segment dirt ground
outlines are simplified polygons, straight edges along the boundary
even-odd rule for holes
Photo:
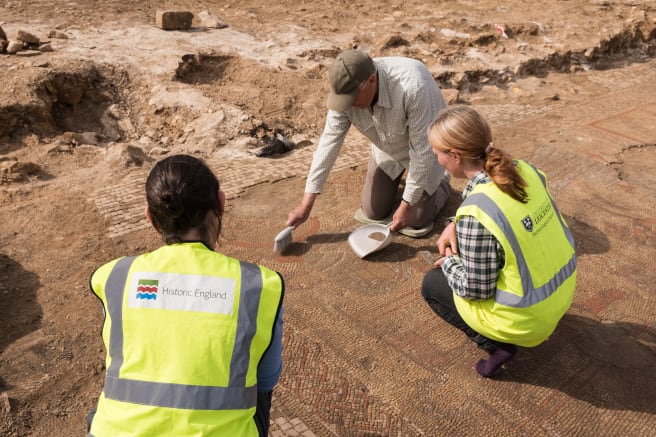
[[[241,179],[224,178],[229,196],[224,251],[259,262],[269,256],[271,239],[301,196],[305,172],[325,120],[326,66],[343,49],[360,48],[376,56],[408,56],[424,61],[452,103],[550,107],[597,98],[609,90],[589,85],[592,76],[652,61],[656,50],[656,2],[648,0],[470,1],[391,0],[317,1],[104,1],[0,0],[0,23],[10,41],[22,29],[52,43],[53,51],[0,55],[0,436],[66,436],[84,433],[84,416],[94,405],[102,386],[105,353],[99,335],[102,316],[99,305],[87,288],[92,269],[111,259],[156,248],[160,243],[156,234],[145,226],[141,214],[121,219],[128,227],[115,227],[115,217],[100,200],[111,197],[112,186],[125,187],[132,177],[143,177],[156,160],[171,153],[193,153]],[[647,209],[654,217],[653,177],[647,174],[656,167],[653,134],[650,142],[636,142],[624,156],[627,166],[616,155],[604,156],[608,168],[630,183],[646,178],[652,192]],[[603,253],[619,239],[635,245],[643,260],[656,242],[653,217],[637,237],[618,227],[616,237],[601,236],[581,219],[571,218],[576,236],[587,253]],[[285,166],[286,155],[258,158],[253,154],[270,143],[276,132],[294,142],[303,165],[290,165],[279,176],[261,177],[266,170]],[[155,26],[156,10],[189,10],[196,16],[190,31],[163,31]],[[359,188],[333,181],[340,190],[352,193],[314,211],[325,219],[356,207]],[[643,332],[644,351],[626,359],[642,362],[640,369],[654,369],[654,313],[645,315],[649,330]],[[653,294],[653,265],[641,264],[628,273],[643,275],[642,294]],[[222,29],[200,27],[196,14],[207,9],[229,25]],[[526,132],[506,127],[502,137],[518,151]],[[259,227],[257,217],[274,218],[272,227],[253,237],[242,226]],[[577,196],[563,196],[565,214],[573,217]],[[525,151],[540,164],[550,161],[531,144]],[[140,184],[135,182],[129,201],[143,204]],[[568,173],[554,165],[556,190]],[[612,210],[601,192],[594,194],[600,209]],[[351,166],[356,183],[363,172],[362,161]],[[596,261],[587,275],[593,277],[606,266]],[[350,431],[347,426],[335,431],[346,435],[375,435]],[[300,245],[292,255],[299,256],[311,248]],[[312,238],[311,228],[295,239]],[[655,414],[653,405],[640,411]],[[294,329],[293,310],[287,324]],[[251,247],[242,243],[259,238]]]

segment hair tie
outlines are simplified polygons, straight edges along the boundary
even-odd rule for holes
[[[490,153],[493,148],[493,142],[491,142],[486,146],[485,150],[485,154],[486,156]]]

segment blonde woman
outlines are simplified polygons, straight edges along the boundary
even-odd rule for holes
[[[429,141],[440,163],[453,177],[466,178],[469,182],[463,192],[463,201],[454,219],[444,230],[436,243],[441,257],[424,277],[422,292],[425,300],[440,317],[463,332],[490,356],[476,363],[475,369],[482,377],[492,377],[517,353],[517,346],[532,347],[540,344],[550,336],[572,302],[576,279],[576,256],[572,235],[547,188],[546,175],[526,162],[513,159],[493,143],[491,130],[485,119],[471,107],[455,106],[441,111],[429,129]]]

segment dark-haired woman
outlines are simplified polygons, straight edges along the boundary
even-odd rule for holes
[[[166,244],[152,252],[133,257],[120,258],[103,265],[92,274],[90,282],[93,293],[102,301],[105,317],[102,334],[107,352],[105,381],[95,414],[91,414],[89,435],[100,436],[135,435],[146,436],[267,436],[272,391],[277,382],[282,368],[282,307],[284,284],[279,274],[264,267],[237,260],[214,251],[220,233],[225,200],[217,178],[202,161],[187,155],[176,155],[157,162],[146,180],[147,217]]]
[[[572,235],[547,188],[545,174],[523,161],[514,160],[500,148],[494,146],[489,125],[479,113],[467,106],[454,106],[439,112],[429,131],[429,141],[441,165],[455,177],[470,179],[463,193],[464,200],[454,219],[444,230],[437,242],[438,250],[442,257],[436,263],[436,268],[425,274],[421,293],[433,310],[446,321],[461,330],[490,356],[476,363],[475,369],[482,377],[492,377],[517,353],[517,346],[532,347],[544,342],[552,333],[572,302],[576,279],[576,256]]]

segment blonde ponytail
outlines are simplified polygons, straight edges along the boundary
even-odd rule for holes
[[[452,150],[458,150],[463,159],[482,162],[484,171],[501,190],[515,199],[523,203],[527,203],[526,183],[518,172],[511,156],[495,146],[492,141],[492,134],[489,125],[482,115],[470,107],[462,105],[455,105],[439,111],[436,119],[430,127],[428,133],[429,141],[433,147],[443,151]]]

